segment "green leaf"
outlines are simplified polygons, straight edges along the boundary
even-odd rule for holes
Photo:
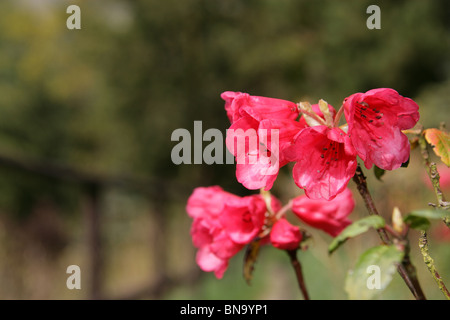
[[[245,279],[248,285],[250,285],[253,276],[254,266],[258,257],[260,248],[260,238],[249,243],[249,245],[247,246],[244,258],[244,262],[243,273]]]
[[[406,215],[404,219],[405,223],[409,224],[410,228],[421,230],[427,230],[430,225],[429,219],[442,219],[450,215],[448,211],[437,209],[427,209],[423,210],[417,210],[413,211]]]
[[[433,150],[436,155],[440,157],[443,163],[450,167],[450,134],[447,132],[439,130],[434,128],[424,130],[424,136],[426,140],[429,144],[433,146]]]
[[[328,249],[330,255],[332,253],[348,239],[356,236],[361,234],[365,232],[370,228],[378,229],[385,226],[385,220],[381,216],[373,215],[359,220],[346,227],[339,235],[334,238]]]
[[[374,165],[374,174],[376,178],[380,181],[382,181],[381,178],[385,173],[385,170],[378,167]]]
[[[408,216],[425,217],[423,218],[434,219],[442,219],[446,217],[446,216],[450,216],[450,212],[445,210],[437,209],[426,209],[422,210],[415,210],[409,213],[405,218],[405,220]]]
[[[382,245],[370,249],[363,253],[359,258],[353,270],[348,272],[345,285],[345,291],[348,293],[349,299],[356,300],[366,300],[375,298],[379,294],[389,285],[396,270],[396,265],[402,261],[404,254],[403,252],[393,245],[388,246]]]
[[[410,226],[408,227],[419,230],[424,230],[424,231],[428,229],[430,225],[430,221],[427,218],[411,215],[406,217],[405,217],[404,221]]]

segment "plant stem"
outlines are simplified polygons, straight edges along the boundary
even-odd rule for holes
[[[354,174],[353,179],[357,186],[357,188],[364,201],[365,205],[368,210],[370,215],[379,215],[377,208],[376,208],[370,193],[367,186],[366,179],[364,175],[360,166],[358,164],[355,175]],[[377,231],[383,243],[388,244],[391,242],[386,232],[383,228],[377,229],[377,230]]]
[[[425,231],[421,231],[421,235],[419,240],[419,244],[420,250],[423,256],[425,264],[432,275],[434,279],[438,285],[439,289],[443,292],[444,296],[449,300],[450,300],[450,293],[446,287],[436,268],[434,263],[434,259],[429,255],[428,242],[427,235]]]
[[[420,148],[423,161],[425,167],[429,177],[432,183],[435,194],[438,201],[438,207],[448,210],[449,207],[442,192],[440,188],[440,177],[436,167],[435,163],[429,161],[429,154],[426,141],[423,135],[421,130],[418,137],[418,141]],[[438,272],[435,266],[434,260],[429,253],[427,233],[423,230],[419,239],[419,247],[425,263],[429,271],[440,289],[446,298],[450,300],[450,294]],[[447,217],[442,220],[450,229],[450,219]]]
[[[418,137],[418,142],[419,144],[424,165],[433,187],[438,203],[437,207],[447,210],[450,208],[449,204],[446,200],[441,190],[440,185],[440,177],[436,167],[436,163],[429,161],[430,156],[427,147],[427,143],[422,133],[420,133]],[[450,229],[450,218],[446,217],[443,221]]]
[[[400,275],[414,296],[418,300],[424,300],[426,299],[419,282],[417,276],[415,268],[412,264],[409,257],[409,250],[405,250],[403,259],[401,264],[397,268]],[[357,186],[357,188],[365,203],[365,205],[370,215],[379,215],[378,211],[374,203],[370,193],[367,186],[366,179],[359,164],[358,165],[353,179]],[[378,233],[382,241],[386,244],[391,244],[392,242],[387,234],[385,229],[382,228],[377,230]]]
[[[297,279],[300,290],[302,293],[304,300],[310,300],[308,292],[304,281],[301,264],[297,257],[297,249],[293,250],[286,250],[286,251],[290,258],[292,266],[293,266]]]

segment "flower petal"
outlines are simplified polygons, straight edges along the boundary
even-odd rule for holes
[[[348,124],[348,132],[354,146],[358,154],[365,164],[366,168],[371,168],[374,164],[380,168],[387,170],[392,170],[398,168],[409,159],[410,147],[408,139],[401,131],[413,127],[419,119],[418,106],[413,100],[401,96],[395,90],[387,88],[380,88],[371,90],[365,93],[357,93],[350,96],[344,100],[344,108],[345,114]]]
[[[226,203],[223,213],[220,218],[220,221],[226,233],[227,233],[231,240],[239,244],[246,244],[253,240],[261,231],[264,221],[266,206],[264,200],[258,195],[244,197],[238,200],[232,200]]]
[[[218,279],[222,278],[228,266],[228,260],[219,258],[215,254],[210,251],[209,247],[205,247],[197,251],[196,261],[199,266],[202,270],[206,272],[210,272],[214,271],[215,275]]]
[[[255,119],[247,115],[241,118],[234,123],[227,132],[226,144],[228,149],[236,158],[236,175],[238,182],[242,183],[247,189],[253,190],[263,188],[269,191],[277,177],[280,165],[279,160],[273,152],[268,152],[266,146],[261,142],[257,131],[259,124]]]
[[[221,187],[217,186],[213,186],[209,187],[199,187],[194,190],[192,194],[189,198],[187,202],[186,210],[189,216],[193,218],[216,217],[220,214],[222,210],[224,205],[228,198],[234,198],[238,197],[230,193],[224,191]]]
[[[273,246],[279,249],[286,250],[293,250],[298,248],[299,244],[302,239],[302,235],[299,228],[289,223],[286,219],[282,218],[277,221],[272,227],[270,235],[270,239]]]
[[[287,118],[294,120],[298,117],[298,111],[295,103],[285,100],[256,96],[252,96],[246,93],[226,91],[221,94],[221,98],[225,100],[225,108],[231,123],[233,123],[243,116],[247,114],[259,121],[270,118],[278,119]]]
[[[313,199],[320,199],[331,200],[339,193],[344,190],[350,180],[355,173],[357,164],[356,159],[356,153],[351,144],[349,137],[340,128],[329,128],[325,126],[315,126],[304,129],[299,133],[293,146],[286,150],[286,157],[298,162],[294,165],[293,173],[294,181],[300,188],[304,189],[307,196]]]
[[[350,190],[347,187],[343,192],[338,195],[332,200],[328,201],[322,200],[314,200],[304,196],[297,197],[293,200],[292,211],[304,222],[313,227],[325,231],[333,237],[337,235],[347,226],[352,222],[347,218],[354,209],[355,203],[353,196]]]

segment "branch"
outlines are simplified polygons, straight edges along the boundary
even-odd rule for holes
[[[297,249],[293,250],[286,250],[286,251],[289,256],[297,278],[298,284],[304,298],[304,300],[310,300],[309,296],[304,280],[302,271],[302,267],[300,262],[297,258]]]
[[[400,275],[407,285],[411,292],[417,300],[424,300],[426,299],[419,282],[417,276],[415,267],[411,263],[409,255],[409,250],[405,249],[404,256],[402,262],[397,269]],[[365,205],[370,215],[379,215],[378,211],[374,203],[370,193],[367,187],[366,179],[359,164],[358,165],[353,179],[357,186],[357,188],[365,203]],[[386,244],[391,244],[392,242],[387,234],[385,229],[381,228],[376,230],[377,231],[382,241]]]
[[[424,165],[433,187],[438,203],[437,207],[447,210],[450,208],[449,204],[446,200],[441,190],[440,185],[440,176],[438,172],[436,167],[436,163],[430,161],[430,156],[427,147],[427,143],[424,137],[422,129],[421,132],[418,136],[418,141]],[[450,218],[444,218],[444,222],[450,229]]]
[[[377,208],[376,208],[370,193],[367,186],[366,179],[359,164],[358,164],[355,175],[354,174],[353,179],[357,186],[357,188],[364,201],[366,207],[370,215],[379,215]],[[381,228],[376,230],[384,244],[390,244],[390,240],[386,232],[383,228]]]
[[[440,188],[440,177],[436,167],[436,163],[429,161],[430,156],[427,148],[427,144],[425,139],[423,135],[423,127],[418,135],[418,141],[423,161],[425,167],[432,184],[438,203],[438,207],[448,210],[449,206]],[[428,249],[428,240],[426,232],[422,230],[419,242],[419,247],[425,263],[432,276],[437,284],[439,288],[443,293],[446,298],[450,300],[450,296],[449,292],[435,267],[434,260],[430,255]],[[450,220],[447,216],[443,220],[446,225],[450,228]]]
[[[428,247],[428,242],[427,235],[425,231],[421,231],[421,235],[419,240],[419,244],[420,250],[424,259],[424,261],[428,269],[432,275],[434,279],[438,285],[439,289],[443,292],[444,296],[449,300],[450,300],[450,294],[438,272],[435,267],[434,260],[429,254]]]

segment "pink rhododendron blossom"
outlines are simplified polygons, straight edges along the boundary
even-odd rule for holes
[[[419,121],[418,105],[412,100],[399,95],[395,90],[387,88],[369,90],[365,93],[357,93],[350,96],[344,100],[344,108],[345,114],[348,124],[348,131],[355,149],[367,168],[370,169],[374,163],[379,168],[387,170],[397,169],[408,160],[410,152],[410,146],[408,138],[400,131],[412,128]]]
[[[193,243],[199,250],[197,253],[196,260],[201,269],[208,272],[213,271],[218,279],[222,277],[227,268],[229,259],[241,250],[244,246],[252,241],[262,232],[265,221],[265,214],[267,210],[265,202],[260,195],[255,195],[244,197],[240,197],[224,191],[223,189],[217,186],[203,187],[196,188],[188,200],[186,209],[189,216],[194,219],[191,228],[191,234]],[[281,207],[279,200],[272,196],[271,201],[271,205],[273,212],[277,212]]]
[[[298,111],[296,105],[292,102],[278,99],[252,96],[245,93],[229,92],[225,92],[221,95],[225,102],[225,107],[228,116],[232,124],[227,133],[226,144],[228,149],[236,158],[236,174],[237,180],[247,188],[252,190],[263,188],[270,190],[278,174],[279,168],[283,165],[280,161],[280,153],[279,130],[276,128],[261,127],[260,123],[267,119],[280,120],[295,120],[298,116]]]
[[[252,196],[245,197],[232,201],[228,201],[225,205],[224,209],[220,217],[220,221],[224,229],[232,240],[233,241],[240,244],[244,244],[248,243],[257,236],[260,232],[264,224],[265,212],[267,211],[265,201],[258,195],[254,195]]]
[[[314,200],[304,196],[297,197],[293,200],[292,211],[303,221],[307,224],[313,227],[324,231],[334,237],[338,235],[347,226],[352,222],[347,218],[354,209],[355,203],[351,192],[348,188],[338,195],[331,201],[321,200]]]
[[[298,248],[299,244],[302,239],[302,235],[299,228],[289,223],[284,217],[275,222],[272,228],[270,235],[270,240],[273,246],[279,249],[288,250],[293,250]]]
[[[224,191],[221,187],[217,186],[213,186],[209,187],[197,187],[189,198],[187,204],[187,212],[190,217],[194,218],[201,218],[212,219],[217,217],[222,212],[225,202],[229,199],[236,199],[240,197]]]
[[[301,188],[304,189],[307,196],[312,199],[321,199],[330,200],[345,189],[349,181],[354,175],[357,166],[356,153],[347,134],[339,128],[331,128],[322,125],[303,129],[297,136],[293,145],[285,150],[285,155],[288,160],[292,161],[296,161],[293,171],[294,182]]]
[[[197,263],[201,269],[207,272],[214,271],[217,278],[221,279],[228,265],[228,260],[240,250],[243,246],[232,241],[230,237],[225,233],[219,219],[227,202],[238,199],[239,197],[225,191],[221,188],[217,186],[207,188],[203,187],[196,188],[188,200],[186,210],[189,216],[194,219],[191,229],[191,234],[194,246],[199,248],[196,258]]]
[[[280,168],[290,162],[285,155],[285,150],[291,146],[295,140],[295,138],[302,129],[305,128],[300,122],[287,119],[267,119],[260,122],[259,126],[258,135],[263,141],[267,141],[267,149],[270,151],[274,150],[278,150],[279,156],[279,162]],[[278,145],[274,146],[272,144],[273,139],[269,136],[272,130],[277,130],[278,134]]]
[[[269,191],[277,177],[280,165],[278,156],[279,152],[272,153],[261,140],[258,134],[259,122],[250,116],[246,115],[233,123],[227,132],[226,143],[228,149],[236,158],[236,175],[238,182],[242,183],[247,189],[253,190],[263,188]],[[272,137],[270,130],[265,139],[274,140],[275,146],[278,145],[276,134]]]
[[[298,116],[298,111],[295,103],[285,100],[256,96],[252,96],[246,93],[226,91],[221,94],[221,98],[225,101],[225,109],[230,122],[233,123],[246,114],[250,115],[258,121],[265,119],[290,119],[295,120]]]

